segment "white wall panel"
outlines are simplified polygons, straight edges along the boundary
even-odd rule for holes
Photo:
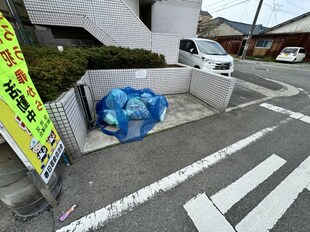
[[[166,62],[169,63],[173,64],[178,63],[179,46],[180,42],[180,37],[179,35],[169,34],[156,33],[152,33],[152,52],[153,52],[165,55]]]
[[[190,88],[190,93],[213,107],[223,113],[226,109],[228,104],[236,82],[236,78],[227,77],[209,72],[193,68],[192,78]]]
[[[179,34],[183,37],[196,37],[196,33],[198,22],[199,14],[201,6],[201,2],[184,1],[176,0],[169,0],[167,1],[157,1],[153,4],[152,9],[152,22],[151,24],[152,32],[157,33],[168,33]]]

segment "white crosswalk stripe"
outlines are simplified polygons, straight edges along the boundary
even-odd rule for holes
[[[274,154],[268,158],[253,169],[244,175],[239,179],[233,183],[212,196],[211,200],[203,193],[187,202],[184,206],[185,209],[199,231],[205,231],[212,232],[225,231],[229,232],[234,230],[222,214],[226,213],[233,205],[239,201],[248,193],[254,189],[265,180],[286,163],[286,161],[278,156]]]
[[[274,154],[236,181],[212,196],[210,201],[206,194],[201,194],[187,202],[184,206],[185,209],[199,231],[207,231],[214,232],[218,231],[257,232],[264,232],[271,229],[286,211],[302,191],[306,188],[310,191],[310,156],[305,160],[290,174],[262,201],[244,218],[239,222],[232,231],[231,226],[225,218],[223,214],[227,212],[231,207],[242,199],[246,194],[255,189],[258,185],[264,181],[287,162]]]
[[[287,162],[278,156],[274,154],[263,162],[247,173],[235,182],[220,191],[210,198],[220,211],[224,214],[235,204],[239,201],[247,194],[254,189],[261,183],[267,179],[270,176],[277,170]]]
[[[261,103],[260,106],[275,112],[287,115],[292,118],[303,121],[304,122],[310,124],[310,117],[298,112],[294,112],[283,108],[281,107],[275,106],[271,104],[267,103]]]
[[[266,231],[270,230],[286,211],[294,201],[297,197],[299,193],[303,191],[310,183],[310,156],[305,160],[283,181],[255,208],[239,223],[237,224],[236,229],[239,232],[249,232],[247,231],[255,232],[259,232]]]
[[[235,232],[234,228],[233,228],[221,213],[217,209],[213,204],[211,200],[204,194],[200,194],[196,197],[185,204],[184,207],[188,214],[190,216],[196,227],[200,232]]]

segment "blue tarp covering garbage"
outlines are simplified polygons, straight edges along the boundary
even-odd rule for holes
[[[142,140],[146,135],[155,125],[158,121],[163,121],[169,104],[164,96],[155,94],[152,90],[147,88],[145,89],[137,90],[130,87],[127,87],[123,89],[116,88],[111,90],[107,96],[106,96],[96,104],[96,111],[97,117],[96,126],[100,128],[105,134],[115,136],[119,139],[120,142],[125,143]],[[107,130],[110,125],[118,127],[117,131]]]

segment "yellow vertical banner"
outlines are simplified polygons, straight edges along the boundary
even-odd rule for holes
[[[0,107],[1,111],[0,116],[0,121],[22,151],[34,168],[41,176],[43,180],[47,183],[59,160],[60,156],[64,150],[64,146],[58,135],[41,99],[28,73],[28,68],[13,28],[8,21],[4,18],[0,11]]]
[[[28,69],[26,63],[15,34],[14,30],[8,21],[0,14],[0,88],[0,95],[11,108],[17,114],[40,143],[43,144],[48,136],[53,126],[50,120],[47,112],[28,73]]]

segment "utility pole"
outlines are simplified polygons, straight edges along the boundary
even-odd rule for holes
[[[244,49],[242,54],[241,58],[243,61],[245,57],[251,40],[252,36],[256,23],[258,17],[263,1],[264,0],[260,0],[255,16],[249,33]]]

